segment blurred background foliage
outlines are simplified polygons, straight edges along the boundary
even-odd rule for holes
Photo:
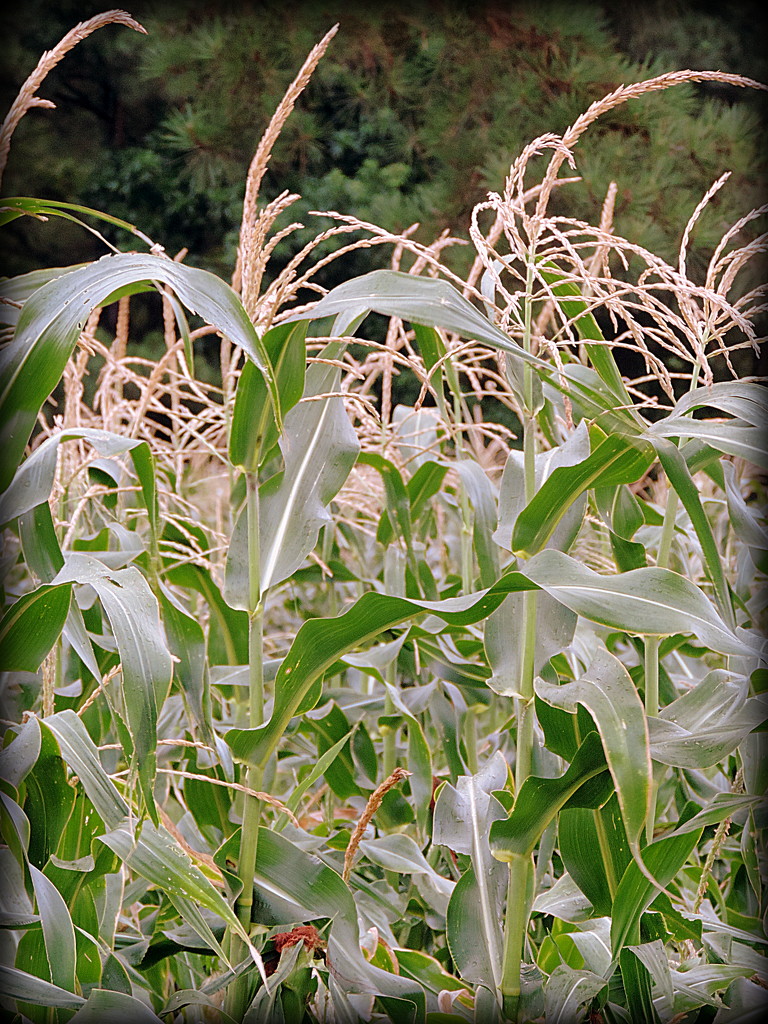
[[[231,277],[247,167],[268,120],[311,47],[338,20],[338,33],[276,145],[262,191],[263,202],[288,189],[303,196],[277,225],[298,219],[308,226],[281,246],[271,268],[274,273],[327,222],[308,215],[310,210],[335,209],[399,232],[418,221],[417,239],[429,243],[444,229],[466,238],[470,211],[491,189],[500,190],[511,160],[538,134],[563,131],[589,104],[621,84],[674,69],[718,69],[767,80],[764,17],[755,2],[661,0],[627,3],[382,2],[358,7],[334,0],[226,3],[219,0],[140,0],[126,4],[148,30],[148,38],[111,26],[76,47],[47,79],[40,94],[55,101],[58,111],[32,111],[15,136],[3,192],[84,203],[132,221],[172,254],[187,246],[188,262]],[[673,261],[686,220],[708,187],[726,169],[734,172],[697,227],[689,268],[700,279],[713,246],[727,226],[764,198],[765,166],[761,96],[748,90],[691,85],[622,106],[591,128],[576,150],[581,183],[556,191],[551,211],[595,221],[610,181],[618,181],[615,230]],[[53,5],[30,0],[7,17],[1,84],[5,109],[41,54],[77,22],[106,8],[104,3],[62,0]],[[104,252],[101,243],[65,222],[45,226],[26,219],[5,230],[4,256],[13,272],[93,258]],[[386,264],[386,247],[373,247],[330,265],[325,284]],[[450,262],[459,271],[467,269],[471,246],[454,249]]]

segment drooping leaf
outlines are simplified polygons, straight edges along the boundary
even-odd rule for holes
[[[14,999],[44,1007],[60,1007],[66,1009],[77,1009],[85,1003],[83,997],[14,967],[0,964],[0,992]]]
[[[171,681],[172,664],[160,618],[158,604],[145,579],[135,566],[112,571],[90,555],[72,552],[54,582],[60,584],[88,584],[96,592],[110,623],[121,660],[122,691],[128,725],[133,745],[132,758],[138,772],[143,794],[150,814],[157,821],[153,790],[156,767],[157,721],[158,706],[165,700]]]
[[[230,729],[225,736],[236,758],[256,764],[268,758],[306,694],[339,657],[356,646],[368,642],[391,627],[426,611],[450,623],[465,625],[485,619],[497,607],[506,594],[539,588],[574,612],[599,623],[638,634],[663,635],[680,632],[692,633],[715,650],[743,655],[746,645],[729,631],[703,593],[684,577],[666,569],[648,568],[613,576],[602,576],[561,552],[545,549],[526,563],[526,573],[511,571],[490,588],[470,595],[435,602],[414,600],[371,592],[365,593],[350,609],[330,619],[313,619],[302,624],[276,676],[276,699],[271,719],[258,729]]]
[[[640,943],[640,918],[659,891],[633,860],[627,867],[618,887],[614,901],[611,929],[612,950],[615,957],[626,945],[636,945]],[[702,827],[658,839],[644,848],[640,854],[648,871],[660,886],[666,886],[682,867],[701,838]]]
[[[744,459],[748,462],[763,469],[768,469],[768,451],[766,447],[763,426],[745,425],[736,421],[694,420],[687,417],[670,416],[654,424],[647,434],[652,438],[669,438],[682,437],[699,439],[718,451]]]
[[[513,365],[518,381],[517,387],[522,395],[522,370],[520,359],[538,366],[547,366],[541,360],[528,354],[510,339],[446,281],[424,278],[393,271],[377,270],[333,288],[311,311],[313,319],[341,313],[358,313],[361,309],[399,318],[428,327],[437,327],[456,333],[465,338],[478,340],[504,351],[517,358]],[[306,318],[307,313],[294,315],[293,320]]]
[[[121,288],[140,281],[158,281],[172,288],[183,303],[243,348],[265,376],[279,424],[281,420],[279,397],[266,352],[239,299],[229,286],[213,274],[153,254],[119,253],[111,255],[54,279],[35,291],[24,304],[13,339],[0,355],[0,420],[3,424],[0,436],[4,453],[0,487],[7,488],[19,463],[41,407],[58,382],[90,312]]]
[[[425,1012],[424,995],[420,986],[409,979],[392,974],[367,962],[360,948],[357,911],[352,895],[338,874],[315,857],[298,848],[284,837],[265,828],[260,828],[254,882],[254,919],[271,926],[323,918],[332,918],[328,942],[327,959],[333,975],[346,992],[368,992],[398,998],[410,1003],[414,1021],[423,1021]]]
[[[490,840],[493,856],[500,861],[509,862],[516,858],[527,857],[532,853],[544,830],[562,808],[570,802],[572,806],[598,806],[606,801],[610,792],[605,786],[607,765],[600,738],[596,732],[591,732],[585,738],[562,777],[552,779],[529,776],[518,793],[510,816],[491,825]],[[598,784],[588,785],[596,779]],[[603,779],[596,778],[604,773]]]
[[[285,473],[260,487],[260,589],[262,593],[286,579],[297,569],[316,544],[320,528],[329,520],[328,505],[348,476],[359,451],[359,444],[340,397],[331,394],[338,390],[339,370],[335,366],[320,363],[312,365],[307,374],[303,401],[288,413],[280,442],[285,462]],[[249,610],[246,509],[235,527],[227,559],[225,596],[231,607]]]
[[[108,431],[94,428],[69,428],[58,432],[45,440],[22,464],[9,487],[0,496],[0,522],[7,522],[48,501],[54,482],[59,445],[65,441],[84,437],[102,456],[108,457],[130,452],[140,483],[153,530],[157,530],[157,496],[154,472],[154,461],[147,442],[118,435]]]
[[[586,672],[574,682],[556,686],[537,679],[536,691],[539,696],[553,706],[575,713],[580,703],[590,714],[600,735],[609,769],[614,781],[627,835],[632,846],[636,849],[650,809],[652,785],[652,771],[645,711],[631,677],[620,661],[603,648],[598,649]]]
[[[554,969],[545,988],[545,1011],[547,1024],[567,1024],[578,1019],[579,1010],[603,991],[608,983],[606,979],[588,970],[576,970],[565,964],[561,964]]]
[[[761,725],[768,717],[768,701],[763,697],[746,697],[745,686],[732,681],[728,672],[720,670],[708,673],[700,683],[661,710],[660,715],[649,720],[651,756],[664,764],[697,769],[709,767],[721,761],[731,753],[749,732]]]

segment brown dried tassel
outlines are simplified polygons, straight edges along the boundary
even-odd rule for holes
[[[412,774],[403,768],[397,767],[392,773],[370,796],[364,811],[357,824],[350,838],[345,854],[344,865],[342,877],[345,882],[349,881],[354,856],[367,827],[380,805],[385,794],[396,785]]]

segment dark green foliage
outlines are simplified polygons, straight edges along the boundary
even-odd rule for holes
[[[592,102],[623,83],[690,66],[762,75],[764,60],[756,41],[749,5],[657,4],[629,11],[608,3],[416,4],[384,3],[360,12],[340,1],[237,4],[206,0],[131,4],[150,37],[110,28],[74,50],[46,81],[44,95],[58,102],[56,117],[35,113],[20,126],[4,187],[5,193],[75,199],[133,221],[170,252],[189,247],[188,261],[230,276],[234,261],[245,174],[259,138],[310,49],[336,21],[341,28],[277,141],[262,190],[262,202],[290,189],[303,197],[283,218],[308,225],[281,247],[273,272],[329,221],[308,217],[310,210],[336,210],[398,232],[419,221],[418,237],[429,243],[444,228],[465,236],[470,210],[491,189],[501,189],[512,158],[542,130],[561,132]],[[710,86],[683,88],[619,108],[592,128],[579,146],[578,171],[584,181],[554,197],[551,213],[593,219],[611,180],[619,182],[615,229],[669,260],[674,257],[684,221],[724,166],[734,173],[696,232],[691,265],[699,277],[714,241],[743,210],[756,205],[761,182],[758,101],[739,90]],[[5,57],[8,99],[33,67],[39,53],[75,23],[102,8],[64,2],[42,19],[33,7],[21,12]],[[24,268],[36,260],[40,225],[25,221],[5,251]],[[382,264],[389,256],[374,247],[331,267],[327,284]],[[94,254],[63,225],[59,242],[62,264]],[[467,262],[470,250],[456,250],[455,263]]]

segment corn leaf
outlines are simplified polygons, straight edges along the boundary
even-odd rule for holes
[[[7,488],[20,461],[42,405],[57,384],[90,313],[120,288],[138,281],[158,281],[171,287],[183,303],[243,348],[267,380],[277,421],[281,423],[280,401],[267,354],[240,301],[231,288],[213,274],[150,254],[120,253],[108,256],[52,280],[33,293],[24,305],[12,340],[0,355],[0,439],[4,453],[0,487]]]
[[[132,757],[150,814],[156,821],[153,787],[156,769],[157,710],[166,697],[171,680],[172,664],[159,614],[158,604],[146,581],[137,568],[133,566],[113,571],[91,556],[72,552],[54,582],[60,584],[88,584],[96,593],[109,620],[121,660],[122,690],[127,722],[133,746]]]
[[[599,648],[586,672],[576,681],[555,686],[538,679],[536,686],[537,695],[552,705],[575,714],[580,703],[590,714],[601,737],[606,760],[615,784],[626,832],[632,848],[636,849],[651,806],[652,770],[645,710],[629,674],[620,661],[603,648]]]
[[[50,586],[44,585],[18,599],[6,612],[0,624],[0,656],[4,671],[36,672],[62,632],[70,607],[72,586]]]

